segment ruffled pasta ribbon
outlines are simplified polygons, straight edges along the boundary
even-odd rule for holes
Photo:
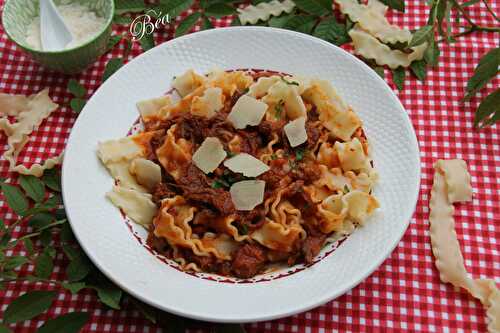
[[[453,203],[468,201],[472,199],[472,189],[466,163],[462,160],[438,160],[435,165],[434,184],[431,192],[430,207],[430,233],[433,253],[435,257],[435,262],[439,272],[441,281],[466,289],[471,295],[480,300],[487,309],[488,325],[488,333],[500,333],[500,292],[493,280],[485,279],[472,279],[466,270],[454,226],[453,214],[454,210]]]
[[[62,162],[62,154],[48,159],[43,164],[33,164],[29,169],[22,165],[17,165],[17,157],[29,140],[29,136],[33,131],[39,127],[43,120],[50,116],[50,114],[58,108],[58,105],[51,100],[48,93],[50,89],[46,89],[34,95],[28,97],[21,95],[11,95],[0,93],[0,130],[4,132],[7,136],[8,149],[3,155],[5,159],[9,162],[9,171],[32,176],[41,177],[46,169],[50,169]],[[12,124],[6,116],[14,116],[18,121]]]

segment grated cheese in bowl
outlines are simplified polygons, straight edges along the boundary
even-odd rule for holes
[[[57,6],[60,14],[73,36],[73,40],[65,47],[65,50],[74,48],[83,44],[95,37],[104,27],[106,23],[106,19],[97,15],[87,7],[76,3],[68,4]],[[26,43],[35,50],[42,50],[40,24],[40,18],[36,17],[28,27],[26,37]]]

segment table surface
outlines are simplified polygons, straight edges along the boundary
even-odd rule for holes
[[[476,33],[460,38],[456,43],[448,45],[442,44],[439,65],[428,72],[425,82],[418,81],[413,77],[406,80],[404,90],[398,93],[389,77],[387,81],[398,95],[410,116],[418,138],[422,164],[422,179],[417,207],[408,229],[396,249],[376,271],[359,285],[344,295],[318,308],[290,317],[268,322],[245,324],[247,332],[372,332],[382,330],[386,332],[406,330],[416,332],[486,332],[486,316],[482,305],[465,292],[440,282],[431,251],[428,216],[429,193],[432,185],[433,163],[440,158],[461,158],[467,162],[471,173],[474,192],[474,201],[456,206],[456,228],[467,268],[474,277],[500,279],[500,130],[498,125],[479,131],[473,128],[473,114],[480,100],[499,85],[498,77],[469,102],[460,102],[467,80],[472,75],[474,67],[485,52],[498,45],[498,34]],[[61,107],[49,117],[31,137],[19,160],[27,166],[62,152],[76,116],[67,106],[71,97],[66,88],[68,79],[75,78],[89,90],[89,97],[99,87],[105,65],[110,58],[122,55],[125,49],[124,41],[82,73],[71,77],[54,73],[40,67],[11,42],[0,24],[0,90],[7,93],[29,95],[49,86],[51,96]],[[91,320],[81,332],[161,332],[160,328],[147,321],[127,302],[120,311],[110,310],[101,305],[92,291],[84,291],[75,296],[61,289],[57,300],[48,313],[15,326],[15,332],[32,332],[46,320],[67,312],[76,310],[90,312]],[[393,23],[412,29],[425,25],[427,17],[427,8],[422,0],[406,1],[406,14],[389,10],[389,18]],[[0,292],[0,304],[2,313],[12,299],[29,290],[49,288],[45,286],[22,282],[10,284]],[[482,24],[494,24],[481,3],[467,9],[472,19]],[[175,26],[189,11],[176,18],[176,23],[154,33],[157,44],[172,38]],[[63,279],[67,262],[62,255],[57,255],[53,278]],[[14,217],[12,211],[0,200],[0,217],[10,223]],[[190,331],[209,332],[210,325],[196,322]],[[7,163],[3,158],[0,162],[0,177],[10,177]],[[228,26],[231,21],[231,17],[213,21],[216,27]],[[142,52],[139,43],[134,43],[130,59]],[[24,225],[16,227],[14,234],[25,233],[28,228]],[[500,1],[490,2],[495,11],[499,13]],[[6,150],[6,138],[2,133],[0,142]],[[26,274],[34,268],[30,266],[20,274]],[[127,33],[126,27],[114,32]],[[15,247],[14,254],[24,254]],[[0,9],[4,1],[0,0]]]

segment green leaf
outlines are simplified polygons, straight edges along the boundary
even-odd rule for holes
[[[12,332],[8,327],[3,324],[0,323],[0,333],[12,333]]]
[[[478,3],[482,0],[472,0],[465,2],[462,4],[460,5],[463,7],[467,7]]]
[[[438,31],[441,36],[445,36],[446,34],[443,30],[443,21],[446,16],[447,2],[447,0],[438,0],[438,2],[436,5],[436,17],[438,29]]]
[[[234,7],[227,4],[221,3],[216,3],[212,5],[211,5],[205,10],[205,14],[212,17],[219,18],[230,15],[235,14],[236,10]]]
[[[50,230],[47,229],[42,231],[39,237],[39,239],[43,246],[46,247],[50,245],[52,241],[52,234]]]
[[[70,242],[74,240],[74,236],[70,226],[68,223],[67,223],[63,225],[60,232],[60,237],[61,241],[66,243]]]
[[[115,24],[124,25],[128,25],[133,22],[133,19],[129,16],[118,15],[114,15],[113,19],[113,23]],[[108,44],[109,46],[109,43]]]
[[[12,270],[28,262],[28,260],[26,257],[22,256],[10,256],[12,257],[8,257],[4,265],[4,270]]]
[[[161,0],[160,2],[159,9],[165,14],[169,14],[170,18],[174,18],[178,16],[183,12],[188,9],[193,5],[194,1],[195,0]]]
[[[201,25],[201,30],[206,30],[214,28],[214,27],[208,17],[203,16],[202,27]]]
[[[440,51],[438,45],[434,40],[435,39],[430,39],[428,48],[425,50],[424,54],[424,58],[427,64],[428,64],[433,67],[437,65],[440,53]]]
[[[331,17],[321,21],[316,27],[314,31],[313,35],[319,38],[323,39],[336,45],[341,45],[346,43],[350,41],[350,37],[347,33],[345,25],[336,21],[335,17]]]
[[[432,36],[433,32],[433,26],[427,25],[420,28],[414,33],[410,42],[408,46],[411,47],[417,46],[424,43],[425,42]]]
[[[381,0],[382,3],[393,9],[403,12],[405,11],[405,5],[404,0]]]
[[[35,204],[35,206],[27,211],[26,215],[31,215],[43,212],[47,212],[52,210],[55,208],[59,207],[61,204],[61,197],[59,194],[55,194],[47,199],[45,202]]]
[[[81,253],[81,252],[70,245],[67,244],[63,244],[62,247],[63,251],[68,259],[71,260],[73,260],[78,257],[84,254]]]
[[[466,89],[467,93],[464,99],[469,99],[476,94],[476,92],[485,86],[492,78],[496,76],[498,72],[498,68],[500,64],[500,46],[491,50],[484,55],[475,69],[472,77],[468,81]]]
[[[7,228],[6,229],[5,223],[1,218],[0,221],[0,232],[4,232]]]
[[[426,74],[426,64],[424,60],[421,60],[417,61],[413,61],[410,66],[410,68],[414,75],[421,81],[425,80]]]
[[[91,286],[91,288],[95,289],[97,292],[99,300],[106,305],[114,309],[120,309],[120,302],[122,295],[122,290],[110,283],[104,283],[103,285],[95,286]]]
[[[44,291],[39,290],[35,291],[31,291],[24,294],[12,301],[8,306],[4,313],[3,321],[9,324],[31,319],[49,309],[53,302],[57,294],[55,291]]]
[[[188,16],[181,21],[178,26],[175,32],[175,37],[179,37],[185,34],[191,30],[202,15],[198,12],[197,12]]]
[[[0,248],[4,248],[9,242],[12,236],[10,232],[7,232],[3,234],[0,240]]]
[[[131,302],[134,306],[145,318],[151,322],[156,324],[156,309],[132,297],[129,297],[129,298]]]
[[[271,17],[268,22],[268,24],[270,27],[279,28],[283,28],[286,24],[294,15],[288,14],[282,14],[282,15],[275,17]]]
[[[86,104],[86,100],[79,98],[72,98],[70,102],[70,106],[73,111],[78,114],[81,112]]]
[[[329,15],[332,11],[332,3],[331,1],[323,0],[294,0],[295,3],[298,8],[310,14],[318,16]]]
[[[37,333],[78,333],[86,324],[90,318],[90,314],[83,312],[71,312],[73,313],[68,313],[47,321],[35,332]]]
[[[152,33],[150,34],[145,34],[139,41],[140,45],[144,52],[145,52],[151,49],[155,46],[154,34]]]
[[[56,259],[55,258],[57,254],[56,248],[48,246],[50,247],[46,247],[44,250],[52,259]]]
[[[68,82],[67,88],[69,92],[75,96],[75,97],[82,98],[87,94],[87,89],[76,80],[74,79],[70,79]]]
[[[233,20],[231,22],[230,26],[240,26],[242,25],[240,20],[238,16],[234,16]]]
[[[405,74],[405,70],[403,67],[399,67],[393,70],[393,82],[399,91],[403,90],[404,86]]]
[[[447,32],[446,30],[447,41],[448,43],[452,43],[456,41],[452,36],[452,31],[451,14],[451,10],[453,6],[451,2],[447,2],[446,10],[445,12],[445,16],[447,24]]]
[[[216,328],[215,329],[215,333],[246,333],[246,331],[242,325],[243,324],[217,324]]]
[[[28,225],[32,227],[36,230],[45,227],[50,224],[55,220],[53,216],[51,214],[47,213],[38,213],[34,215],[33,215],[30,220],[29,219]]]
[[[144,0],[116,0],[115,3],[115,14],[120,15],[124,13],[136,13],[143,12],[146,8],[146,4],[145,6]]]
[[[108,51],[112,49],[121,41],[123,37],[120,35],[112,35],[109,40],[107,45],[107,49],[106,50]]]
[[[36,276],[43,279],[48,279],[53,271],[53,266],[54,268],[52,257],[45,251],[37,257],[35,263],[35,276]]]
[[[25,191],[26,195],[33,199],[36,202],[40,202],[44,199],[45,195],[45,186],[43,182],[39,178],[32,176],[20,175],[19,179],[19,183],[23,190]]]
[[[73,258],[68,266],[67,265],[66,271],[67,277],[70,282],[74,282],[79,281],[85,278],[89,274],[92,267],[88,259],[84,255],[80,254]]]
[[[33,242],[28,238],[27,238],[23,240],[24,245],[29,256],[32,256],[34,253],[34,249]]]
[[[83,282],[79,282],[71,283],[67,282],[63,282],[62,281],[61,286],[69,291],[73,294],[76,294],[81,290],[85,288],[86,288],[86,284]]]
[[[29,206],[28,201],[25,196],[20,189],[16,186],[10,185],[11,184],[1,183],[1,189],[9,207],[17,214],[24,217]]]
[[[294,16],[287,21],[283,28],[300,32],[307,34],[310,34],[315,24],[315,18],[311,16],[305,16],[301,15],[299,16]]]
[[[55,169],[51,169],[45,171],[41,179],[44,183],[46,186],[55,191],[60,192],[61,190],[61,176],[59,172]]]
[[[483,127],[491,125],[499,121],[500,119],[500,88],[498,88],[484,99],[480,104],[475,114],[474,122],[474,126],[477,127],[482,123],[480,127]]]
[[[385,78],[385,75],[384,68],[380,66],[377,66],[372,69],[383,79]]]
[[[124,62],[122,58],[111,58],[106,65],[103,75],[102,82],[104,82],[110,77],[124,65]]]

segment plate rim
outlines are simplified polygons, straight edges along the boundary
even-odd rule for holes
[[[105,264],[100,262],[94,257],[90,255],[91,251],[81,241],[80,237],[73,226],[71,214],[66,209],[65,173],[69,173],[65,167],[64,158],[61,170],[62,196],[69,223],[78,242],[94,265],[109,279],[123,290],[147,304],[173,314],[202,321],[226,323],[246,323],[271,320],[286,317],[300,313],[322,305],[348,292],[367,278],[392,254],[406,232],[417,207],[421,183],[421,154],[415,130],[408,113],[395,93],[384,80],[362,61],[352,54],[333,44],[313,36],[289,30],[277,28],[253,26],[239,26],[218,28],[195,32],[162,43],[136,57],[120,68],[114,75],[124,70],[128,65],[138,61],[158,48],[165,48],[182,41],[208,34],[221,33],[228,30],[234,31],[245,30],[268,30],[297,36],[301,38],[311,39],[322,44],[327,47],[340,51],[353,60],[356,65],[370,69],[367,73],[384,85],[384,89],[391,95],[403,114],[407,126],[411,135],[409,137],[416,152],[415,158],[418,164],[415,187],[412,191],[409,202],[413,202],[412,208],[401,222],[404,226],[385,255],[372,262],[367,269],[343,289],[333,293],[325,293],[321,298],[317,297],[307,302],[303,302],[299,304],[287,305],[287,311],[281,311],[277,310],[272,313],[261,315],[251,315],[243,319],[235,318],[228,315],[217,318],[199,313],[183,311],[172,306],[170,307],[148,299],[121,282],[112,272],[105,269]],[[112,80],[106,80],[94,93],[89,101],[93,99],[101,89],[111,84]],[[66,144],[66,150],[70,145],[74,134],[72,130]],[[75,127],[79,119],[72,125]],[[86,105],[82,111],[86,111]]]

